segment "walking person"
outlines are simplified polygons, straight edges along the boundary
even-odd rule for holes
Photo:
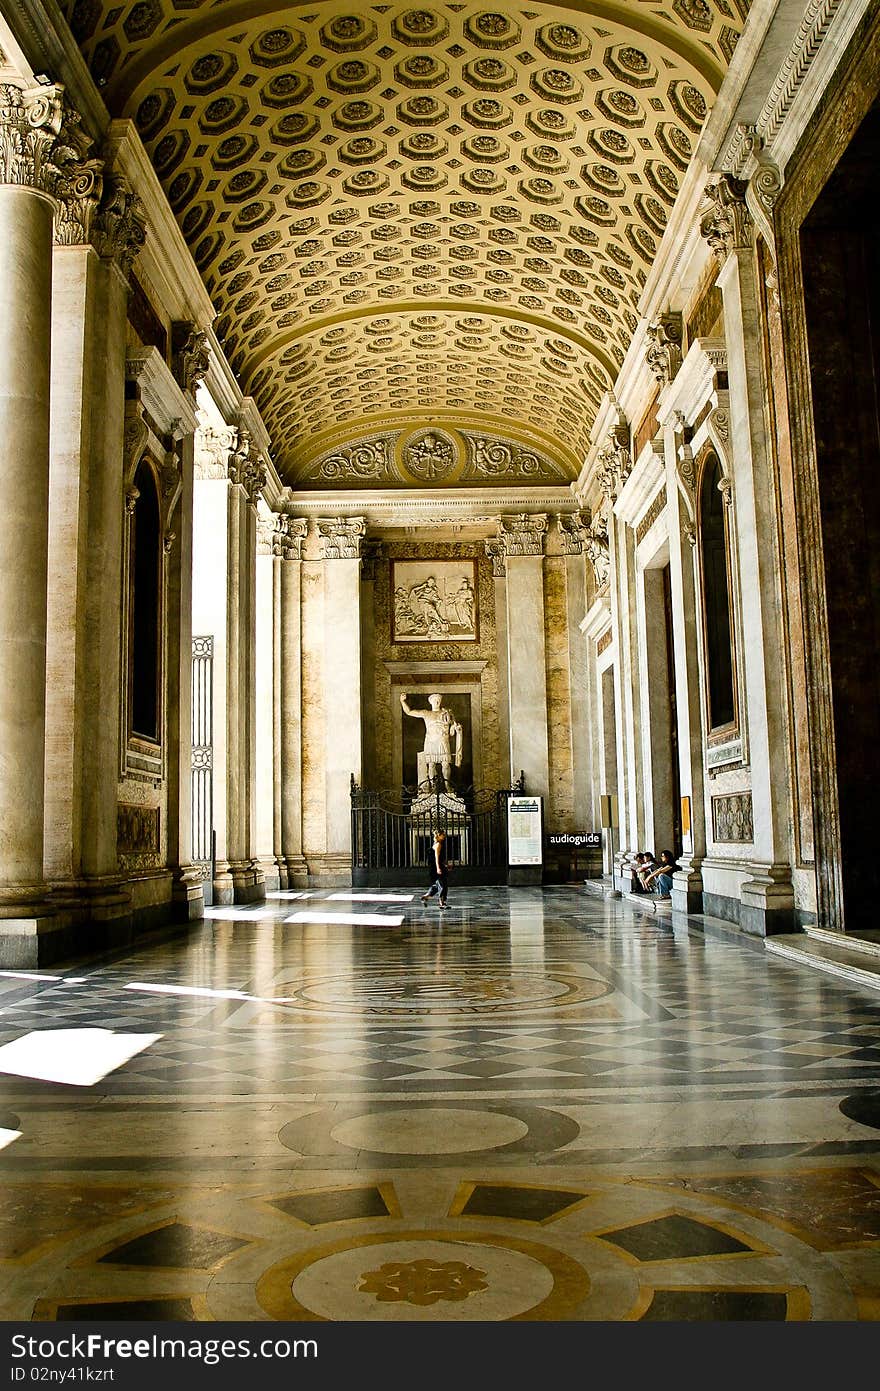
[[[434,834],[428,858],[431,878],[431,885],[427,893],[421,896],[422,902],[426,902],[436,894],[439,895],[439,909],[447,909],[448,883],[448,866],[446,842],[446,832],[437,829]]]

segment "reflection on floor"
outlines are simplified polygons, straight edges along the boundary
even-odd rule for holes
[[[0,1048],[16,1042],[16,1069],[0,1074],[0,1318],[213,1320],[871,1320],[880,1316],[880,998],[753,948],[563,887],[457,890],[445,915],[401,889],[384,898],[315,891],[306,899],[275,898],[258,911],[225,909],[186,935],[155,939],[128,953],[46,975],[0,974]],[[71,1058],[87,1051],[91,1070],[80,1083],[56,1081],[58,1051]]]

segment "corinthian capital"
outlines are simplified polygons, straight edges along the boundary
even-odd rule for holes
[[[10,83],[0,83],[0,183],[31,188],[49,194],[53,193],[57,170],[53,157],[64,120],[63,88],[58,84],[27,90]]]
[[[317,529],[322,541],[322,558],[326,560],[335,559],[358,559],[360,554],[360,540],[366,533],[366,523],[363,517],[317,519]]]
[[[126,276],[146,241],[146,219],[141,199],[129,189],[121,174],[111,173],[104,176],[102,193],[94,224],[93,241],[100,256],[114,260]]]
[[[273,554],[283,559],[301,561],[303,547],[308,531],[308,521],[304,518],[282,514],[275,517],[275,528],[273,538]]]
[[[573,514],[557,514],[557,526],[562,544],[564,555],[582,554],[589,531],[591,516],[589,509],[585,509]]]
[[[675,378],[682,364],[682,341],[683,331],[682,314],[675,312],[670,312],[662,315],[648,326],[646,332],[647,341],[645,355],[646,360],[653,374],[661,386],[669,385]]]
[[[584,540],[584,550],[593,568],[596,590],[602,590],[608,582],[610,567],[610,557],[607,519],[600,514],[592,522],[586,533]]]
[[[748,248],[751,244],[753,232],[753,221],[746,204],[746,184],[729,174],[724,174],[707,186],[699,210],[701,235],[706,239],[719,260],[724,261],[730,251]]]
[[[546,514],[520,514],[499,519],[497,539],[503,547],[505,557],[540,556],[544,555],[544,540],[548,527],[548,518]]]

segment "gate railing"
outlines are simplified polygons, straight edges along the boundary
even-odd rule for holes
[[[507,798],[524,790],[523,774],[513,788],[497,790],[468,789],[460,793],[446,793],[439,777],[430,788],[363,789],[351,778],[352,883],[379,883],[381,878],[409,879],[425,875],[428,855],[434,831],[441,828],[446,833],[448,858],[458,877],[486,883],[505,881],[507,866]]]

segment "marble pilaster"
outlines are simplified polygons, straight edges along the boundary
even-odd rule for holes
[[[270,516],[257,516],[257,549],[255,565],[255,623],[254,638],[255,680],[255,838],[257,857],[267,890],[281,888],[276,846],[276,784],[279,778],[276,750],[277,722],[275,718],[276,666],[275,622],[276,572],[281,562],[273,556],[274,519]]]
[[[499,525],[498,539],[504,550],[506,577],[507,678],[509,699],[510,765],[513,779],[524,771],[526,791],[547,799],[549,795],[549,753],[547,733],[548,716],[544,635],[544,539],[547,528],[547,516],[541,515],[503,518]]]
[[[302,807],[303,785],[302,734],[302,547],[309,527],[304,519],[282,516],[277,519],[273,547],[280,563],[280,692],[279,705],[281,785],[280,804],[281,862],[286,879],[286,887],[304,887],[308,881],[307,865],[303,853],[303,828]]]
[[[349,884],[351,872],[351,779],[362,782],[362,730],[360,584],[360,540],[366,530],[363,518],[319,519],[318,532],[322,543],[324,578],[324,632],[323,665],[324,708],[328,715],[325,728],[324,768],[326,833],[324,861],[324,878]]]

